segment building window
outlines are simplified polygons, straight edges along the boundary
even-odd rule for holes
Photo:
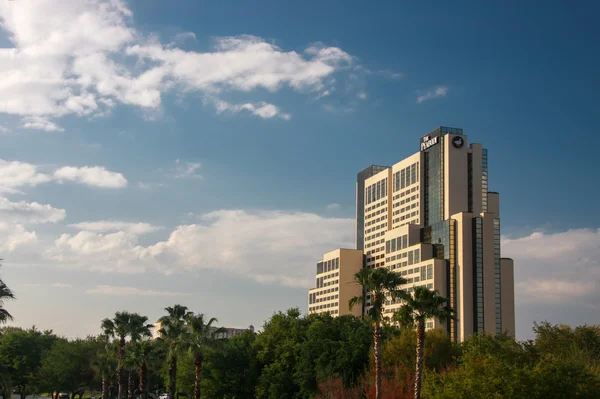
[[[413,264],[413,251],[409,251],[408,254],[408,264],[411,265]]]
[[[420,249],[415,249],[414,254],[414,261],[415,263],[419,263],[420,261]]]

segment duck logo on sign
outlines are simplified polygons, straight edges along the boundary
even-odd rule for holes
[[[422,137],[421,146],[421,151],[422,151],[426,150],[434,145],[438,144],[439,136],[431,137],[429,135],[425,135],[427,136]]]
[[[456,136],[452,139],[452,143],[455,148],[460,148],[463,146],[464,142],[463,138],[459,136]]]

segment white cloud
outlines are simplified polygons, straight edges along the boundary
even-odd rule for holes
[[[362,100],[366,100],[368,96],[366,92],[362,91],[360,92],[359,92],[357,96],[358,96],[358,98]]]
[[[6,134],[10,133],[10,129],[7,128],[1,125],[0,126],[0,134]]]
[[[38,223],[55,223],[64,219],[66,215],[66,211],[63,209],[58,209],[46,204],[40,204],[36,202],[28,202],[22,201],[16,202],[12,202],[6,198],[0,196],[0,223],[15,223],[19,224]]]
[[[515,263],[516,298],[518,303],[560,303],[575,302],[594,297],[600,297],[600,244],[600,229],[574,229],[563,232],[547,233],[535,232],[528,236],[516,239],[503,238],[502,243],[502,256],[512,257]]]
[[[174,167],[167,171],[166,176],[177,179],[203,179],[202,175],[198,174],[197,171],[202,167],[201,163],[193,162],[186,162],[176,159]]]
[[[313,284],[315,262],[326,252],[339,247],[351,247],[353,242],[353,219],[325,218],[315,214],[272,211],[250,212],[239,210],[223,210],[202,215],[199,223],[179,226],[173,230],[167,239],[148,246],[141,246],[135,234],[122,231],[107,234],[82,231],[76,234],[62,234],[45,253],[48,262],[77,268],[128,273],[135,273],[154,270],[168,274],[213,269],[227,272],[263,283],[272,283],[290,286],[308,287]]]
[[[335,210],[340,209],[340,204],[336,203],[332,203],[327,205],[327,209],[331,210]]]
[[[43,173],[39,169],[50,169],[47,167],[41,168],[40,166],[28,163],[16,161],[8,161],[0,159],[0,193],[10,194],[21,193],[17,188],[27,186],[35,186],[39,184],[54,181],[62,182],[65,181],[73,181],[91,186],[107,188],[119,188],[127,186],[127,181],[124,176],[120,173],[108,171],[103,167],[98,166],[90,167],[85,166],[83,167],[65,166],[58,169],[53,172]]]
[[[2,244],[0,247],[0,251],[3,252],[11,253],[18,249],[37,243],[38,239],[36,233],[27,231],[22,224],[16,224],[0,223],[0,243]]]
[[[446,96],[446,95],[448,91],[448,87],[443,86],[439,86],[417,97],[417,103],[421,103],[428,100]]]
[[[88,167],[89,166],[77,167],[67,166],[59,169],[54,172],[54,177],[58,182],[67,181],[72,181],[90,186],[105,188],[121,188],[126,187],[128,183],[126,178],[121,173],[108,171],[103,167],[98,166]]]
[[[253,36],[218,37],[211,51],[203,52],[187,51],[174,47],[174,43],[162,44],[153,36],[145,35],[132,27],[133,15],[122,0],[63,0],[60,8],[51,0],[38,1],[0,2],[0,24],[11,43],[10,47],[0,48],[0,110],[5,113],[22,116],[24,127],[46,130],[62,130],[52,119],[71,114],[79,116],[103,116],[118,104],[127,104],[146,109],[158,109],[163,93],[175,91],[182,93],[196,91],[211,95],[224,91],[245,92],[260,88],[275,92],[286,86],[300,93],[322,91],[332,80],[332,76],[356,63],[355,59],[339,48],[318,44],[311,46],[303,53],[283,50],[265,39]],[[175,37],[179,42],[184,38],[195,38],[192,32]],[[260,111],[263,116],[273,112],[269,108]]]
[[[124,231],[128,233],[139,235],[155,232],[163,228],[146,223],[135,223],[119,221],[103,220],[105,221],[84,222],[68,225],[79,230],[98,232]]]
[[[22,127],[28,129],[41,130],[49,132],[53,132],[57,131],[62,132],[65,130],[59,126],[55,123],[44,117],[36,116],[29,117],[23,118],[23,122]]]
[[[226,112],[233,113],[248,112],[263,119],[269,119],[274,117],[278,117],[288,121],[291,117],[291,115],[287,113],[282,113],[278,107],[273,104],[264,102],[239,104],[231,104],[225,101],[216,99],[204,102],[212,102],[214,105],[218,114]]]
[[[124,296],[153,296],[166,297],[187,296],[191,294],[185,293],[162,291],[146,290],[140,289],[133,287],[117,286],[109,285],[99,285],[92,289],[86,290],[86,294],[94,295],[117,296],[121,297]]]
[[[60,283],[56,282],[58,283],[53,283],[51,286],[55,288],[72,288],[72,285],[70,284]]]
[[[15,161],[7,161],[0,159],[0,191],[9,193],[13,189],[17,187],[28,186],[33,186],[50,181],[52,177],[46,174],[38,172],[38,167],[35,165],[27,163]]]

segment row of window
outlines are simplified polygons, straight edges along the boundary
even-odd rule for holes
[[[336,309],[320,312],[317,313],[323,313],[333,315],[333,314],[337,314],[340,312]],[[317,311],[316,307],[314,308],[309,308],[309,312],[315,312]]]
[[[323,295],[328,294],[333,292],[337,292],[339,291],[339,287],[334,287],[328,289],[316,292],[309,293],[309,303],[316,303],[318,298],[322,296]]]
[[[365,216],[365,220],[367,220],[380,214],[387,211],[387,207],[383,207],[385,208],[381,208],[374,212]],[[386,200],[381,203],[383,205],[387,204],[387,200]]]
[[[412,188],[397,194],[393,196],[392,200],[396,200],[402,197],[407,196],[416,191],[417,191],[418,187],[414,187]]]
[[[393,214],[394,216],[409,210],[412,209],[416,208],[418,205],[417,203],[413,203],[409,205],[408,205],[404,208],[399,209],[393,212]]]
[[[366,189],[365,204],[369,204],[387,196],[387,178],[379,181],[367,187]]]
[[[394,173],[393,178],[393,191],[395,192],[419,181],[419,163],[417,162],[403,169],[398,172]]]
[[[387,204],[387,199],[384,199],[384,200],[378,203],[371,205],[373,206],[368,207],[365,209],[365,213],[380,207]]]
[[[340,261],[339,257],[334,259],[331,259],[326,261],[318,262],[317,265],[317,274],[325,273],[330,271],[339,269]]]
[[[415,200],[419,198],[419,194],[418,193],[408,198],[407,198],[393,204],[393,208],[396,208],[406,203],[410,203],[410,202]]]
[[[340,302],[332,302],[334,303],[329,303],[321,305],[314,306],[313,309],[313,310],[317,310],[324,309],[332,307],[338,307],[339,303]]]
[[[414,263],[418,263],[421,261],[420,258],[420,249],[415,249],[414,251],[410,251],[402,253],[389,257],[386,258],[386,263],[405,258],[408,258],[408,264],[411,265]],[[394,241],[396,240],[391,240]]]
[[[316,279],[316,287],[314,288],[321,288],[330,286],[338,283],[339,280],[336,280],[325,282],[323,277],[320,277]]]
[[[379,217],[375,219],[365,223],[365,227],[367,227],[375,223],[377,223],[386,219],[386,215]]]
[[[375,226],[371,228],[366,230],[365,233],[369,233],[383,228],[387,227],[387,222],[385,223],[383,223],[377,226]]]
[[[408,220],[405,222],[400,224],[401,227],[403,225],[408,224],[415,224],[413,225],[419,224],[419,219],[417,218],[418,219]],[[409,215],[407,215],[394,219],[393,222],[394,224],[402,221],[411,217],[413,217]],[[399,226],[395,226],[398,227],[400,227]]]
[[[407,235],[403,235],[393,239],[386,241],[386,254],[407,248],[408,246],[408,237]]]
[[[329,296],[327,297],[318,297],[312,295],[312,293],[309,297],[309,304],[324,302],[335,299],[338,299],[339,295],[338,294]]]

